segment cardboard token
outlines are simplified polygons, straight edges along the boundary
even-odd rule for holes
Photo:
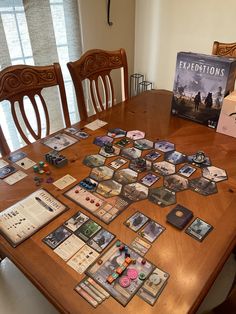
[[[121,277],[119,280],[119,283],[121,287],[126,288],[129,286],[130,286],[131,281],[129,277],[127,276],[123,276],[125,277]]]

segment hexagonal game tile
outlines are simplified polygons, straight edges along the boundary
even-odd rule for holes
[[[100,166],[102,167],[97,167],[93,168],[90,174],[90,176],[91,178],[100,182],[102,181],[111,179],[113,175],[114,171],[110,168],[106,166]]]
[[[122,191],[122,195],[131,200],[132,201],[137,201],[142,200],[147,198],[148,194],[148,188],[143,185],[139,183],[133,183],[131,184],[125,185]]]
[[[126,169],[123,169],[116,171],[114,175],[114,179],[118,182],[124,185],[125,184],[133,183],[137,181],[137,179],[138,173],[128,168],[124,168]]]
[[[130,163],[129,167],[133,170],[140,173],[144,171],[148,171],[151,170],[152,165],[151,161],[149,161],[141,157],[140,158],[132,159]]]
[[[172,143],[165,140],[161,140],[154,143],[154,148],[159,150],[163,152],[167,152],[175,150],[175,145]]]
[[[127,137],[133,140],[143,139],[145,137],[145,133],[141,131],[137,130],[131,130],[133,131],[128,131],[126,135],[126,137]]]
[[[118,156],[120,152],[120,148],[119,148],[115,146],[111,147],[115,150],[111,153],[107,153],[105,150],[105,147],[103,146],[99,152],[99,154],[105,157],[111,157]]]
[[[98,146],[102,147],[106,144],[111,143],[113,142],[113,138],[110,137],[105,135],[106,136],[100,136],[95,138],[93,143]]]
[[[176,199],[175,192],[163,186],[162,187],[150,189],[148,200],[162,207],[168,206],[176,203]]]
[[[105,158],[102,156],[98,154],[94,154],[96,155],[89,155],[84,158],[83,163],[87,166],[93,168],[93,167],[97,167],[101,166],[105,164]]]
[[[133,159],[137,158],[141,156],[141,151],[139,149],[132,147],[128,147],[130,148],[123,148],[121,151],[121,156],[123,156],[129,159]]]
[[[107,135],[113,138],[120,138],[125,136],[126,135],[126,131],[123,130],[119,128],[115,128],[113,129],[109,129],[109,130],[107,134]]]
[[[140,140],[136,140],[134,143],[134,147],[135,147],[141,150],[145,150],[152,149],[153,147],[153,142],[147,139],[138,139]]]
[[[220,168],[218,168],[214,166],[210,166],[202,169],[203,177],[204,177],[210,180],[215,182],[219,182],[227,179],[227,175],[226,171]]]
[[[174,175],[166,176],[164,178],[164,185],[168,188],[176,192],[184,190],[188,188],[188,181],[187,179],[180,176],[176,174],[172,174]]]
[[[121,191],[122,187],[122,185],[117,182],[113,180],[105,180],[107,181],[103,181],[98,184],[96,192],[100,194],[105,197],[111,197],[119,195]]]
[[[186,155],[180,152],[176,151],[173,151],[165,153],[165,160],[172,163],[176,165],[182,163],[186,160]]]
[[[159,162],[153,163],[153,170],[158,173],[164,176],[174,174],[175,172],[175,165],[172,164],[166,161],[163,161]]]
[[[198,177],[200,178],[194,178],[196,179],[189,180],[189,188],[194,191],[206,196],[209,195],[213,194],[217,192],[217,188],[216,183],[207,179],[203,177]]]

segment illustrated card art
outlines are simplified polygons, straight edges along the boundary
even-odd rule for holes
[[[115,235],[114,235],[108,231],[104,229],[101,229],[94,237],[87,242],[87,244],[98,252],[100,253],[101,252],[108,246],[115,237]]]
[[[143,184],[149,187],[150,186],[151,186],[160,179],[160,176],[158,176],[152,173],[149,173],[147,174],[139,181]]]
[[[10,165],[7,165],[1,168],[0,169],[0,179],[4,179],[5,178],[11,174],[15,172],[16,172],[16,168]]]
[[[178,173],[182,175],[183,176],[187,177],[187,178],[191,176],[197,169],[188,164],[185,164],[184,166],[179,169]]]
[[[20,160],[27,156],[27,154],[23,152],[18,152],[11,154],[8,159],[12,162],[15,163],[15,162]]]
[[[100,224],[99,226],[95,221],[92,220],[88,220],[90,221],[85,222],[80,228],[75,231],[75,234],[79,237],[86,242],[96,234],[101,228]]]
[[[55,230],[44,238],[43,241],[45,243],[50,247],[53,249],[54,249],[60,244],[67,238],[71,235],[71,232],[69,230],[62,226],[61,226]]]
[[[82,225],[87,221],[89,220],[89,217],[84,214],[81,212],[77,212],[76,214],[71,217],[71,218],[64,222],[64,226],[73,232],[75,231]]]
[[[152,220],[147,223],[147,224],[139,233],[141,237],[146,239],[147,240],[152,243],[153,242],[165,231],[165,227],[164,227],[158,223]]]
[[[142,213],[138,211],[130,217],[125,223],[125,225],[135,232],[136,232],[150,219]]]
[[[199,218],[196,218],[191,224],[185,231],[186,233],[194,238],[199,241],[203,241],[206,236],[213,230],[213,226],[211,225]]]

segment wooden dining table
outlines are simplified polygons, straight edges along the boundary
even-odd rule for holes
[[[163,207],[154,204],[146,199],[138,202],[134,202],[108,225],[106,225],[90,213],[63,195],[64,190],[60,190],[50,183],[42,182],[41,186],[69,207],[69,209],[52,221],[14,249],[4,237],[0,235],[0,254],[9,258],[47,298],[62,313],[84,314],[93,313],[108,314],[113,313],[118,314],[150,313],[173,314],[195,313],[235,246],[236,230],[236,139],[216,132],[215,130],[203,125],[171,115],[171,108],[172,92],[164,90],[151,90],[134,97],[75,125],[90,134],[88,138],[80,141],[62,151],[69,161],[68,165],[61,168],[50,167],[52,177],[56,180],[67,174],[73,176],[78,182],[89,175],[91,169],[82,163],[85,156],[98,153],[99,147],[93,144],[94,138],[106,134],[110,128],[120,128],[127,131],[132,130],[140,130],[145,132],[146,138],[154,142],[163,139],[175,144],[175,149],[189,156],[203,150],[214,166],[226,170],[228,179],[217,183],[218,192],[212,195],[204,196],[189,189],[176,193],[177,203],[184,206],[192,211],[195,218],[199,217],[213,226],[213,230],[209,234],[201,243],[185,233],[166,222],[166,216],[175,205]],[[125,308],[111,297],[104,302],[95,309],[80,296],[74,289],[85,274],[80,275],[50,249],[42,240],[47,235],[58,227],[79,210],[86,214],[115,235],[119,239],[128,245],[138,235],[124,225],[125,220],[138,210],[155,220],[166,228],[165,232],[154,242],[145,257],[155,265],[169,273],[170,277],[166,286],[154,306],[151,306],[135,295]],[[32,168],[25,170],[27,177],[11,186],[0,179],[0,210],[4,210],[25,197],[39,188],[34,181],[35,174]],[[38,163],[50,149],[39,140],[21,149],[29,158]],[[83,126],[96,119],[104,120],[107,124],[95,131],[88,130]],[[163,177],[154,185],[163,186]]]

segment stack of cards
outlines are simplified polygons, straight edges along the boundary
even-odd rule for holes
[[[75,287],[75,291],[79,293],[83,298],[95,308],[100,304],[106,299],[109,298],[110,295],[99,285],[91,278],[90,277],[86,277]]]
[[[165,272],[158,268],[155,268],[155,269],[143,285],[138,291],[137,295],[150,305],[154,305],[154,304],[162,292],[166,285],[169,277],[169,274]]]
[[[199,218],[196,218],[185,231],[185,232],[191,236],[195,239],[201,242],[202,241],[203,241],[206,236],[213,230],[213,226],[211,225]]]
[[[193,217],[193,213],[190,210],[179,204],[176,206],[168,213],[167,218],[167,222],[168,222],[179,229],[181,229],[182,230],[190,221]]]

